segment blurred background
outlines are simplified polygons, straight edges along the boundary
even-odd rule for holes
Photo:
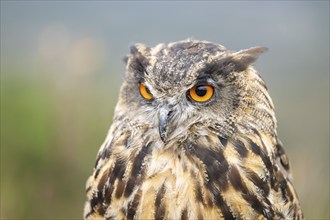
[[[249,1],[171,2],[61,1],[1,1],[1,219],[27,218],[34,219],[81,219],[85,195],[85,181],[92,172],[96,155],[111,123],[114,107],[125,68],[122,58],[129,53],[129,45],[140,42],[152,46],[161,42],[168,42],[191,38],[216,42],[233,51],[259,45],[269,47],[269,51],[261,56],[256,65],[267,84],[275,104],[278,122],[278,133],[284,144],[292,164],[295,185],[301,200],[306,219],[329,219],[329,213],[329,1]]]

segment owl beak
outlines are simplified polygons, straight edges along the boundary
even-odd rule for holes
[[[168,123],[173,112],[172,108],[170,108],[167,106],[162,108],[161,107],[159,114],[159,132],[161,140],[162,140],[165,144],[168,136]]]

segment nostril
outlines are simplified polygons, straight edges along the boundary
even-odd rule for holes
[[[174,111],[173,112],[173,107],[175,107],[171,104],[169,104],[168,107],[168,117],[171,116]]]

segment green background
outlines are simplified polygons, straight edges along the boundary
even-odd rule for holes
[[[152,46],[160,42],[168,42],[190,38],[213,41],[233,50],[243,49],[258,45],[268,47],[269,51],[261,56],[256,65],[267,84],[276,108],[278,123],[278,132],[292,163],[294,180],[307,219],[329,219],[329,213],[329,1],[255,1],[166,2],[64,1],[1,1],[1,219],[15,218],[46,219],[81,219],[85,197],[85,181],[92,172],[97,151],[104,139],[111,123],[114,107],[125,68],[122,59],[129,51],[129,45],[139,42]]]

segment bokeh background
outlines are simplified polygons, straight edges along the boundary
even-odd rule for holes
[[[159,2],[71,1],[1,1],[1,219],[27,218],[34,219],[81,219],[85,195],[85,180],[92,172],[97,151],[104,139],[111,122],[114,108],[125,67],[122,58],[129,53],[129,46],[140,41],[151,46],[161,42],[168,42],[190,38],[207,40],[219,43],[230,49],[237,50],[259,45],[271,49],[255,63],[267,84],[276,107],[278,123],[278,132],[285,146],[292,163],[295,184],[301,200],[306,219],[329,219],[329,1],[259,1]]]

